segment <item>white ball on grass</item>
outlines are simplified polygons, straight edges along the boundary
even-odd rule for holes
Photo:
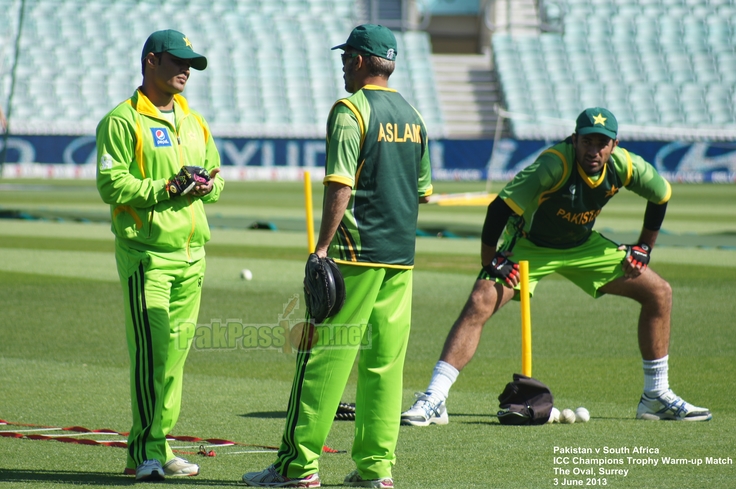
[[[241,279],[243,279],[248,281],[252,280],[253,276],[252,272],[248,269],[243,269],[240,274]]]
[[[560,414],[559,418],[559,422],[565,424],[571,424],[575,423],[576,417],[575,412],[570,409],[563,409]]]
[[[550,416],[547,422],[548,423],[555,423],[559,422],[560,412],[558,408],[552,407],[550,414]]]
[[[579,407],[575,410],[576,422],[588,422],[590,419],[590,414],[588,410],[584,407]]]

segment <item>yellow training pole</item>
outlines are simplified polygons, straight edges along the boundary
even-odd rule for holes
[[[531,329],[530,306],[529,281],[529,265],[528,261],[524,260],[519,262],[520,274],[520,292],[521,312],[522,332],[521,336],[522,340],[522,374],[529,377],[532,377],[532,346]]]
[[[307,233],[308,253],[313,253],[315,249],[314,236],[313,211],[312,195],[311,176],[309,171],[304,171],[304,187],[305,197],[306,219]]]

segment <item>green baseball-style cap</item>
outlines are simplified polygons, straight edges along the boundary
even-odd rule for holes
[[[193,51],[192,44],[186,36],[180,32],[168,29],[154,32],[149,36],[144,45],[142,52],[141,59],[144,59],[148,53],[160,53],[167,52],[175,57],[191,61],[191,67],[197,70],[204,70],[207,66],[207,58],[204,56]]]
[[[371,24],[365,24],[354,28],[345,43],[332,48],[332,50],[341,49],[352,48],[359,52],[372,55],[392,61],[394,62],[398,53],[396,39],[391,30],[381,25]]]
[[[618,124],[615,117],[608,109],[597,107],[585,109],[577,118],[575,132],[579,135],[598,133],[602,134],[612,139],[617,139]]]

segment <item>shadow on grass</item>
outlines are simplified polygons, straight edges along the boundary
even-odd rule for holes
[[[469,418],[476,417],[490,417],[494,418],[498,417],[494,414],[486,413],[459,413],[453,412],[451,413],[452,417],[465,417]]]
[[[0,469],[0,481],[7,482],[48,483],[89,485],[106,487],[119,486],[131,486],[135,484],[135,478],[127,475],[117,475],[101,472],[85,472],[54,470],[22,470]],[[243,486],[239,481],[226,481],[188,477],[182,478],[170,478],[165,479],[165,484],[180,484],[202,486]]]
[[[474,414],[452,413],[453,421],[456,418],[467,418],[463,419],[457,420],[458,423],[469,425],[496,426],[506,426],[497,421],[498,416],[493,414]],[[640,420],[627,416],[597,416],[590,419],[591,420],[611,420],[624,421],[641,422]],[[469,418],[489,418],[486,420],[474,420]]]
[[[267,412],[255,412],[238,415],[240,417],[250,418],[271,419],[286,419],[286,411],[269,411]]]

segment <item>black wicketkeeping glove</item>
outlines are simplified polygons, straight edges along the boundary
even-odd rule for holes
[[[198,166],[183,166],[178,173],[167,182],[167,189],[171,197],[187,195],[197,184],[205,184],[210,181],[210,176],[206,169]]]
[[[636,245],[626,245],[626,254],[625,259],[631,258],[630,262],[632,266],[643,269],[647,267],[650,259],[651,249],[646,243],[641,243]]]
[[[491,277],[503,279],[506,282],[511,285],[511,278],[519,276],[519,265],[505,257],[502,253],[497,252],[489,265],[484,266],[483,268]]]
[[[338,313],[344,304],[346,292],[343,278],[338,267],[330,257],[320,258],[316,253],[310,254],[305,267],[304,290],[305,300],[309,316],[314,319],[314,324],[320,324],[327,318],[331,317]]]

